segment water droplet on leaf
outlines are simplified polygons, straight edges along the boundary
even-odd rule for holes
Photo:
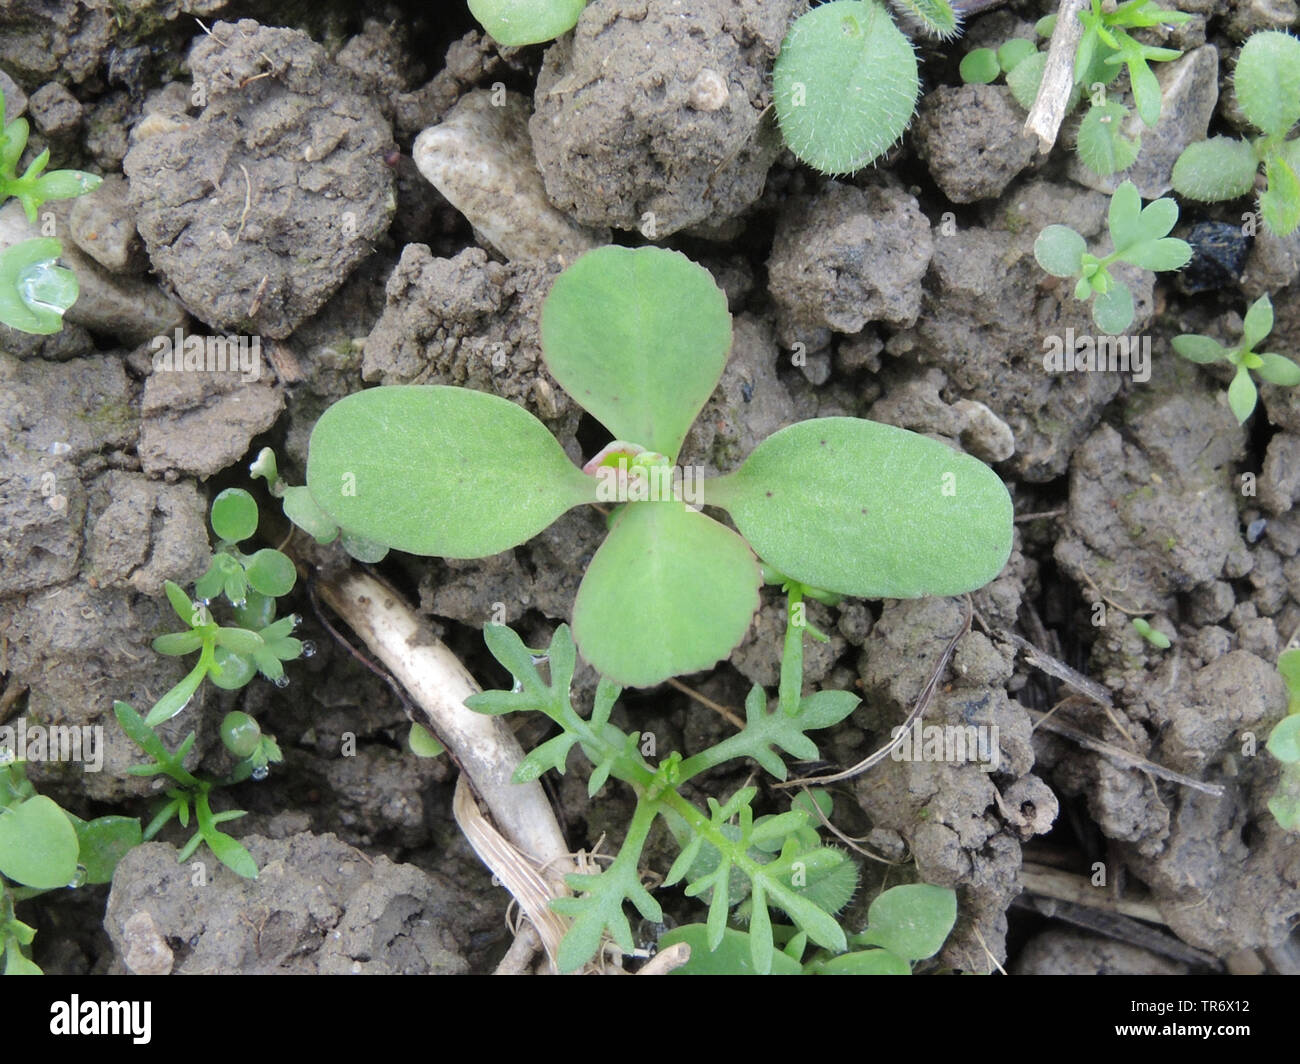
[[[273,680],[274,684],[278,688],[283,689],[289,687],[289,677],[282,675]]]
[[[74,889],[85,884],[87,877],[87,870],[85,866],[79,864],[72,880],[67,885],[69,889]]]
[[[45,310],[61,316],[76,300],[78,293],[77,281],[72,271],[58,267],[52,259],[30,265],[19,273],[16,286],[20,299],[29,307],[36,311]]]
[[[301,657],[306,658],[313,657],[316,653],[317,649],[313,641],[302,641]]]
[[[254,768],[251,773],[251,778],[256,781],[261,781],[266,779],[269,775],[269,767],[266,765],[259,765]]]

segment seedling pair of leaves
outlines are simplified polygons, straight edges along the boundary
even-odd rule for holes
[[[958,594],[981,586],[997,575],[1010,553],[1012,510],[1006,487],[987,466],[934,440],[893,427],[851,418],[826,418],[789,426],[763,441],[736,471],[703,482],[703,502],[728,510],[740,533],[685,505],[678,484],[661,479],[659,500],[628,501],[617,510],[608,536],[588,565],[573,607],[573,633],[584,659],[621,686],[645,686],[712,666],[741,642],[759,603],[760,557],[798,582],[841,594],[897,598]],[[485,557],[524,543],[574,506],[597,503],[603,480],[576,467],[543,424],[519,406],[493,395],[445,386],[393,386],[362,391],[336,403],[319,419],[310,439],[307,480],[312,497],[328,518],[355,535],[415,554],[460,558]],[[720,380],[732,340],[726,298],[706,271],[674,251],[610,247],[586,253],[557,278],[541,312],[541,335],[545,364],[554,378],[616,437],[615,449],[630,454],[652,452],[673,466],[691,425]]]
[[[1255,348],[1271,333],[1274,322],[1274,314],[1270,298],[1264,294],[1250,306],[1244,318],[1242,341],[1231,349],[1208,337],[1194,334],[1183,334],[1174,338],[1172,344],[1177,353],[1190,361],[1200,364],[1225,363],[1236,368],[1228,389],[1229,405],[1239,423],[1244,423],[1254,410],[1257,402],[1257,387],[1251,376],[1252,372],[1265,382],[1281,386],[1292,387],[1300,383],[1300,365],[1289,358],[1275,353],[1256,353]]]
[[[63,809],[48,796],[38,795],[26,775],[22,759],[0,764],[0,952],[4,957],[4,974],[41,974],[40,968],[26,955],[36,931],[15,916],[14,903],[54,889],[109,882],[119,859],[143,839],[139,819],[108,815],[86,821]]]
[[[250,494],[240,489],[226,489],[212,502],[211,525],[221,541],[207,572],[196,582],[197,603],[172,581],[164,583],[168,600],[187,630],[156,637],[152,647],[163,655],[180,656],[200,651],[196,666],[155,704],[146,718],[150,727],[164,722],[183,710],[206,677],[223,689],[241,689],[259,672],[277,684],[285,682],[282,662],[298,658],[303,653],[303,643],[291,635],[299,620],[295,614],[275,621],[275,597],[289,593],[297,579],[292,560],[277,550],[263,549],[246,556],[236,546],[256,533],[259,509]],[[210,611],[211,600],[224,592],[234,609],[238,627],[225,627],[215,622]]]
[[[1268,807],[1280,826],[1289,831],[1300,831],[1300,649],[1288,649],[1279,656],[1278,670],[1286,685],[1289,698],[1287,715],[1271,731],[1265,747],[1282,765],[1282,772],[1277,788],[1268,802]]]
[[[574,28],[588,0],[468,0],[468,6],[471,13],[489,35],[501,45],[516,47],[548,42]]]
[[[148,763],[129,767],[126,771],[131,775],[147,777],[164,774],[176,784],[164,792],[166,800],[142,833],[145,841],[153,839],[171,819],[176,818],[182,827],[188,827],[193,815],[197,830],[178,854],[178,862],[187,861],[204,842],[216,858],[241,877],[255,879],[259,871],[252,856],[239,841],[219,830],[219,825],[246,815],[244,811],[232,810],[214,813],[211,806],[211,791],[216,787],[237,782],[256,774],[258,765],[265,766],[267,760],[281,761],[280,752],[273,740],[259,734],[250,754],[241,760],[228,780],[220,782],[197,777],[185,768],[184,760],[194,746],[195,734],[192,730],[175,752],[169,751],[152,726],[128,703],[114,702],[114,712],[123,731],[152,760]],[[223,724],[223,740],[234,753],[230,738],[248,739],[249,729],[232,728],[228,717]]]
[[[1109,267],[1116,262],[1126,262],[1151,271],[1175,271],[1189,262],[1193,251],[1187,242],[1167,236],[1177,222],[1179,212],[1176,202],[1169,198],[1158,199],[1142,207],[1140,195],[1131,181],[1125,181],[1113,192],[1108,215],[1108,226],[1114,251],[1103,258],[1088,252],[1085,238],[1066,225],[1050,225],[1041,232],[1034,245],[1035,259],[1048,274],[1064,278],[1077,278],[1074,295],[1077,300],[1093,299],[1093,319],[1103,332],[1113,335],[1123,333],[1134,320],[1133,294],[1109,272]]]
[[[1300,40],[1276,30],[1252,34],[1240,52],[1233,80],[1237,103],[1245,117],[1262,135],[1242,140],[1219,135],[1188,146],[1174,165],[1171,182],[1177,192],[1191,199],[1210,202],[1237,199],[1254,191],[1259,168],[1263,164],[1267,185],[1259,196],[1259,212],[1265,226],[1277,236],[1287,236],[1300,227],[1300,140],[1286,139],[1300,120]]]
[[[0,323],[33,334],[49,334],[61,330],[63,313],[76,301],[79,291],[75,273],[56,264],[63,248],[59,241],[50,237],[22,241],[0,251]],[[103,181],[98,175],[72,170],[44,172],[50,153],[45,148],[20,175],[17,171],[30,131],[26,119],[18,118],[0,127],[0,204],[12,196],[20,201],[29,221],[35,225],[39,208],[47,201],[75,198],[93,191]],[[3,122],[4,96],[0,91],[0,122]]]
[[[1182,55],[1179,50],[1148,45],[1136,40],[1128,31],[1160,25],[1177,25],[1192,19],[1191,14],[1163,9],[1146,0],[1131,0],[1108,12],[1101,0],[1091,0],[1091,7],[1078,15],[1085,29],[1075,56],[1074,85],[1066,110],[1073,110],[1087,92],[1091,104],[1077,131],[1076,148],[1083,163],[1099,175],[1109,175],[1130,167],[1140,153],[1141,136],[1127,136],[1121,131],[1130,111],[1120,101],[1108,97],[1105,90],[1126,68],[1134,103],[1144,126],[1153,127],[1158,123],[1162,107],[1161,88],[1149,63],[1170,61]],[[964,82],[991,83],[1001,71],[1018,103],[1030,111],[1037,96],[1047,59],[1047,51],[1038,51],[1029,41],[1011,40],[996,51],[978,48],[965,57],[959,69]],[[1040,20],[1035,29],[1040,36],[1049,37],[1055,25],[1055,14]]]
[[[632,785],[638,802],[615,861],[597,875],[568,875],[568,885],[581,896],[555,899],[553,909],[573,919],[556,958],[562,971],[575,971],[594,957],[607,935],[627,954],[635,947],[623,903],[630,902],[649,922],[663,922],[662,907],[641,883],[641,854],[655,818],[662,815],[682,848],[664,884],[686,883],[686,894],[709,902],[704,945],[711,951],[722,945],[734,908],[749,926],[747,966],[764,974],[777,964],[770,907],[782,910],[807,940],[830,951],[845,952],[849,940],[833,915],[851,899],[858,875],[843,852],[821,844],[815,829],[820,821],[808,800],[801,800],[785,813],[755,817],[752,805],[758,788],[746,786],[722,802],[709,796],[707,812],[683,798],[679,788],[701,773],[736,758],[749,757],[779,780],[788,774],[778,749],[800,759],[817,760],[819,749],[807,733],[833,726],[851,713],[860,700],[848,691],[824,691],[801,697],[803,635],[790,610],[781,670],[781,695],[770,711],[762,688],[754,687],[746,701],[746,726],[741,732],[687,758],[674,751],[653,767],[640,755],[640,733],[624,733],[609,720],[622,688],[605,677],[599,682],[589,720],[575,712],[569,693],[577,655],[568,627],[560,624],[543,656],[527,648],[510,628],[488,624],[483,633],[490,652],[515,678],[513,690],[484,692],[467,699],[466,706],[480,713],[543,712],[561,731],[528,754],[514,775],[517,783],[532,780],[551,768],[563,774],[570,751],[577,746],[594,766],[587,790],[592,797],[612,778]],[[541,660],[549,666],[548,680],[537,669]]]
[[[956,893],[949,888],[926,884],[896,885],[879,895],[870,905],[867,930],[849,938],[850,947],[861,947],[836,955],[820,948],[805,960],[808,944],[807,936],[793,927],[778,927],[773,929],[784,946],[772,956],[771,975],[911,975],[913,964],[936,955],[954,926],[957,914]],[[672,929],[658,940],[661,949],[684,942],[691,946],[691,960],[672,974],[687,975],[753,974],[750,934],[729,928],[717,950],[709,951],[706,925],[694,924]]]

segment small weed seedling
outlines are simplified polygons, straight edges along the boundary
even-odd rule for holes
[[[711,667],[740,643],[759,604],[760,571],[755,554],[794,580],[839,594],[895,598],[957,594],[980,587],[998,574],[1010,553],[1012,511],[1007,489],[992,469],[944,444],[898,428],[847,417],[817,419],[787,427],[762,442],[736,471],[713,480],[673,466],[688,430],[720,379],[732,341],[726,298],[706,271],[675,251],[609,246],[587,253],[558,276],[541,312],[544,360],[553,377],[617,438],[582,470],[575,466],[543,424],[516,404],[486,393],[444,386],[384,386],[353,394],[326,410],[310,436],[307,478],[311,496],[330,521],[353,534],[409,553],[454,558],[486,557],[526,542],[575,505],[603,502],[618,504],[609,534],[587,567],[573,609],[573,635],[586,661],[621,686],[644,686]],[[740,535],[699,511],[703,503],[728,510]]]
[[[219,824],[245,816],[245,811],[235,810],[214,813],[209,802],[212,788],[235,784],[249,778],[265,779],[269,763],[281,763],[282,755],[274,739],[263,735],[253,718],[241,712],[230,713],[223,721],[221,732],[223,744],[238,761],[229,777],[221,781],[200,778],[189,772],[182,763],[195,742],[195,733],[191,731],[174,753],[169,751],[154,729],[127,703],[115,702],[114,712],[126,735],[152,759],[149,763],[129,767],[127,773],[138,776],[166,775],[176,784],[165,792],[166,801],[143,831],[144,842],[153,839],[174,816],[183,827],[188,827],[192,812],[196,822],[196,832],[178,854],[178,863],[188,860],[202,843],[206,843],[215,857],[237,874],[246,878],[256,878],[258,871],[254,859],[239,841],[217,829]]]
[[[1170,637],[1156,629],[1145,619],[1141,617],[1134,617],[1131,621],[1132,626],[1150,645],[1162,650],[1169,649],[1172,644]]]
[[[1300,831],[1300,649],[1290,649],[1280,654],[1278,669],[1286,685],[1289,695],[1288,714],[1272,729],[1266,744],[1267,749],[1282,765],[1282,772],[1277,788],[1267,804],[1278,824],[1288,831]]]
[[[239,689],[259,672],[277,684],[286,683],[282,662],[300,657],[305,645],[290,634],[299,622],[296,614],[275,621],[275,598],[291,591],[297,578],[291,559],[275,549],[261,549],[247,556],[236,545],[256,533],[259,509],[251,495],[241,489],[228,489],[220,493],[212,504],[211,523],[220,541],[208,570],[196,583],[197,602],[191,599],[180,586],[168,580],[165,586],[168,600],[187,630],[157,637],[152,646],[161,654],[178,656],[200,651],[195,668],[153,705],[146,722],[153,727],[180,713],[206,677],[223,689]],[[213,599],[224,593],[233,608],[239,626],[223,627],[213,620],[210,608]]]
[[[932,957],[942,946],[955,923],[957,912],[956,894],[952,889],[928,884],[898,885],[880,894],[869,907],[867,930],[848,938],[850,951],[837,955],[826,949],[817,949],[805,960],[809,937],[792,926],[774,925],[773,933],[783,948],[773,953],[771,975],[910,975],[914,963]],[[673,929],[659,939],[660,949],[685,941],[692,948],[689,962],[674,974],[736,974],[752,972],[751,960],[753,949],[750,934],[728,928],[718,948],[710,953],[707,925],[695,924]]]
[[[1264,225],[1277,236],[1287,236],[1300,226],[1300,140],[1288,140],[1288,136],[1300,120],[1300,40],[1275,30],[1252,34],[1241,50],[1234,76],[1234,89],[1242,114],[1263,135],[1245,141],[1219,135],[1187,146],[1176,162],[1171,178],[1175,191],[1190,199],[1214,202],[1239,198],[1253,192],[1260,164],[1264,166],[1267,185],[1259,197],[1259,209]]]
[[[1164,198],[1153,201],[1143,208],[1139,194],[1132,182],[1125,181],[1113,193],[1109,209],[1108,226],[1114,250],[1104,258],[1091,254],[1083,237],[1066,225],[1051,225],[1042,230],[1034,245],[1035,259],[1048,274],[1064,278],[1078,277],[1074,298],[1084,300],[1094,297],[1093,318],[1099,328],[1111,335],[1121,335],[1132,323],[1134,312],[1132,293],[1112,276],[1108,268],[1111,264],[1123,261],[1151,271],[1177,271],[1191,259],[1192,249],[1185,241],[1167,236],[1179,218],[1175,200]]]
[[[19,758],[0,762],[0,952],[4,958],[4,974],[41,974],[41,970],[27,955],[36,931],[15,916],[15,904],[51,890],[111,882],[114,867],[123,855],[142,840],[140,820],[109,815],[86,821],[63,809],[48,796],[38,795],[25,774],[24,761]],[[12,752],[0,750],[0,757],[11,756]]]
[[[1300,384],[1300,366],[1287,357],[1273,353],[1256,354],[1254,349],[1272,332],[1274,320],[1273,308],[1268,296],[1264,295],[1254,302],[1244,317],[1242,343],[1228,349],[1209,337],[1193,334],[1183,334],[1174,338],[1172,344],[1177,353],[1190,361],[1200,364],[1223,362],[1235,367],[1235,373],[1228,387],[1229,406],[1240,423],[1244,423],[1254,410],[1257,400],[1257,388],[1251,376],[1252,371],[1267,383],[1290,387]]]
[[[574,28],[588,0],[468,0],[469,11],[490,36],[500,44],[509,47],[518,47],[550,41]]]
[[[1193,15],[1159,7],[1147,0],[1134,0],[1114,6],[1099,0],[1091,0],[1091,6],[1078,15],[1085,29],[1075,56],[1073,91],[1068,106],[1071,111],[1086,94],[1091,104],[1079,127],[1076,148],[1083,163],[1099,175],[1109,175],[1130,167],[1140,152],[1141,138],[1124,136],[1122,128],[1129,111],[1122,103],[1108,96],[1105,88],[1117,79],[1122,69],[1127,69],[1134,103],[1144,126],[1155,127],[1162,109],[1161,87],[1149,63],[1171,61],[1182,54],[1179,50],[1148,45],[1137,40],[1128,31],[1187,22]],[[996,51],[976,48],[963,59],[959,72],[966,83],[989,83],[1003,72],[1014,97],[1027,111],[1033,107],[1047,61],[1047,51],[1039,51],[1027,40],[1010,40]],[[1057,16],[1051,14],[1037,23],[1036,32],[1043,37],[1051,36]]]
[[[835,0],[804,13],[790,28],[773,69],[773,103],[784,140],[799,159],[825,174],[854,173],[879,157],[900,138],[913,117],[919,92],[918,66],[912,43],[899,29],[884,6],[876,0]],[[952,33],[956,31],[956,18],[951,16]],[[939,5],[952,15],[945,0]]]
[[[0,322],[20,331],[46,335],[60,331],[64,312],[76,301],[79,289],[75,273],[56,264],[63,246],[54,238],[35,238],[15,244],[0,251]],[[29,129],[26,119],[18,118],[0,128],[0,203],[15,196],[22,205],[29,221],[35,224],[39,208],[47,201],[74,198],[93,191],[103,180],[97,175],[68,169],[43,173],[49,160],[48,148],[40,153],[20,176],[16,169],[27,144]],[[0,92],[0,122],[3,122],[4,96]]]

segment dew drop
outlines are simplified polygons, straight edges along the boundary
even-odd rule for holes
[[[245,607],[247,603],[246,598],[240,598],[240,599],[232,601],[232,605],[234,608],[241,609]]]
[[[549,654],[531,654],[530,657],[532,662],[535,666],[547,663],[549,660]]]
[[[204,598],[199,600],[200,605],[206,608],[210,606],[211,602],[211,598]]]
[[[517,694],[523,692],[523,686],[521,681],[516,677],[514,684],[511,689],[511,693]]]
[[[316,645],[311,641],[303,641],[302,644],[301,656],[304,658],[309,658],[315,655],[317,651]]]
[[[87,877],[87,870],[85,866],[78,864],[72,880],[67,885],[69,889],[74,889],[85,884]]]
[[[296,627],[302,624],[302,616],[296,613],[289,616],[291,617],[292,627]]]
[[[261,781],[266,779],[269,775],[269,767],[266,765],[259,765],[254,768],[251,773],[251,778],[256,781]]]
[[[288,688],[290,680],[287,676],[282,675],[273,681],[276,687],[281,689]]]
[[[16,287],[21,301],[34,310],[45,310],[61,316],[75,301],[78,293],[75,275],[71,271],[58,267],[53,260],[32,264],[19,273]]]

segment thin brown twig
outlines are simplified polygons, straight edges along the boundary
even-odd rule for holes
[[[746,726],[744,721],[732,711],[675,678],[669,678],[669,684],[718,714],[738,729],[743,730]]]

